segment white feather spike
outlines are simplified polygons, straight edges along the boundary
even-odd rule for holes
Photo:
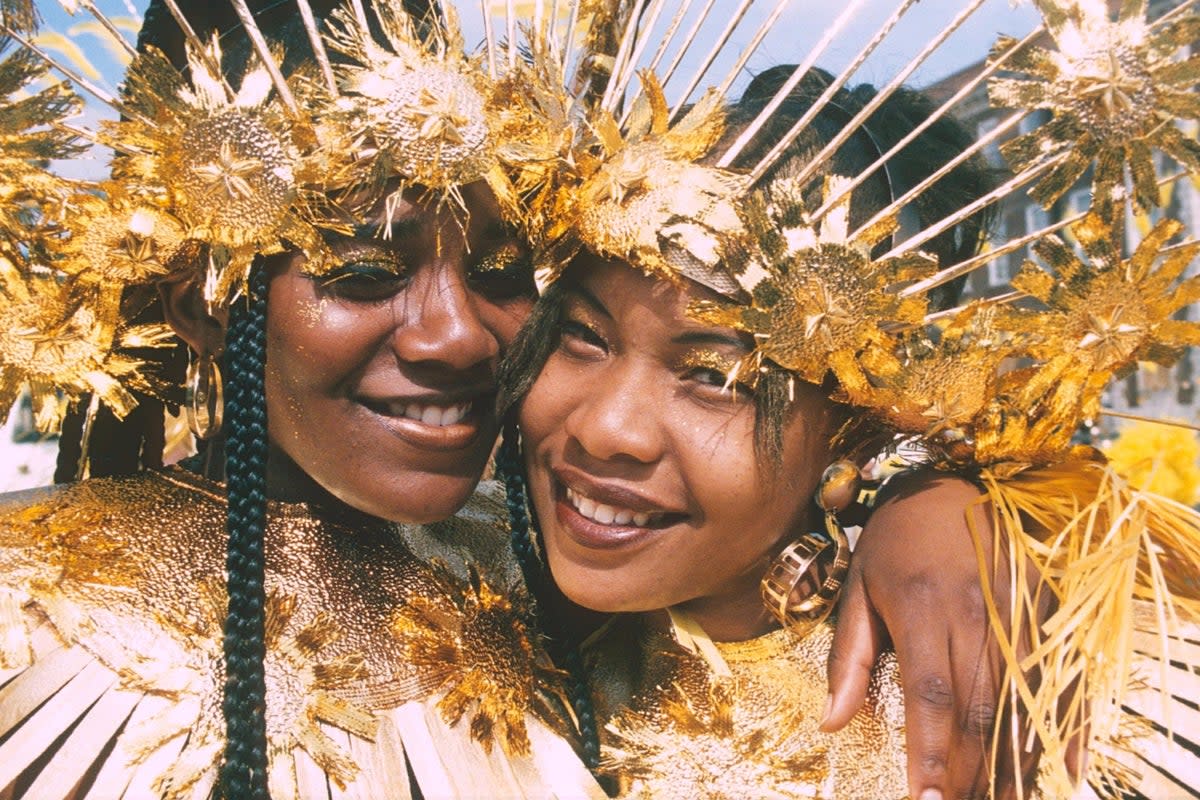
[[[699,31],[715,4],[715,0],[708,0],[685,36],[678,51],[667,68],[662,74],[661,83],[664,87],[668,84],[682,60],[698,36]]]
[[[742,0],[719,37],[699,67],[694,71],[684,91],[669,115],[669,120],[674,120],[687,103],[691,95],[699,84],[718,55],[724,48],[729,39],[747,12],[754,0]]]
[[[330,61],[311,6],[309,0],[296,0],[306,32],[323,77],[333,98],[339,97],[339,92]]]
[[[653,0],[644,23],[639,23],[639,35],[635,37],[635,44],[622,69],[617,83],[613,91],[614,103],[625,95],[626,91],[636,72],[638,64],[650,40],[652,32],[665,5],[665,0]],[[628,109],[632,109],[632,103],[628,103]]]
[[[620,40],[618,51],[615,57],[611,73],[599,106],[600,110],[611,110],[615,104],[617,99],[615,91],[619,82],[619,77],[637,36],[639,21],[647,0],[637,0],[631,10]]]
[[[1107,408],[1101,408],[1100,414],[1104,416],[1114,417],[1128,420],[1145,422],[1173,427],[1177,427],[1195,431],[1200,431],[1200,426],[1184,421],[1169,418],[1153,417],[1138,415]]]
[[[515,67],[517,55],[516,38],[516,14],[514,6],[514,0],[506,0],[506,26],[508,66],[510,70]]]
[[[480,0],[480,8],[484,26],[486,56],[488,65],[489,77],[494,80],[497,76],[496,67],[496,59],[495,54],[496,46],[494,30],[492,18],[489,7],[489,0]]]
[[[693,0],[683,0],[679,4],[676,13],[664,34],[659,46],[646,68],[652,71],[657,71],[658,67],[684,18],[691,7]]]
[[[187,43],[201,58],[211,75],[220,80],[223,87],[228,101],[232,101],[236,94],[226,80],[220,64],[214,62],[208,49],[197,35],[184,13],[179,7],[175,0],[164,0],[169,11],[183,33]]]
[[[6,35],[47,63],[52,68],[58,71],[71,81],[104,103],[120,113],[127,113],[114,96],[61,63],[48,53],[14,29],[3,23],[0,27]],[[149,122],[144,118],[138,118],[145,122]]]
[[[852,192],[892,158],[937,121],[943,117],[962,100],[971,95],[980,84],[1002,68],[1010,56],[1031,42],[1044,31],[1044,27],[1039,27],[991,61],[986,68],[963,86],[909,133],[832,196],[813,214],[813,221],[820,220],[841,202],[845,196]]]
[[[365,9],[361,0],[351,0],[351,5],[353,14],[361,30],[366,31],[370,30],[369,24]]]
[[[999,123],[985,135],[974,141],[971,146],[965,149],[905,193],[883,208],[857,229],[855,233],[868,228],[900,210],[951,171],[987,147],[1016,126],[1031,112],[1027,110],[1021,110],[1013,113]]]
[[[666,52],[684,17],[691,6],[693,0],[683,0],[679,4],[678,8],[654,55],[646,68],[649,72],[656,72],[660,63]],[[643,87],[640,82],[635,87],[620,121],[621,126],[624,126],[633,110],[636,100],[640,97]]]
[[[918,0],[902,0],[901,4],[884,22],[875,35],[821,96],[803,119],[797,122],[783,139],[772,148],[751,173],[751,182],[760,179],[781,154],[787,150],[809,123],[858,70],[870,55],[889,34],[900,19]]]
[[[744,47],[737,61],[718,86],[718,91],[723,97],[732,84],[756,51],[767,34],[773,27],[788,5],[789,0],[779,0],[776,6],[768,17],[756,32],[750,43]]]
[[[902,87],[912,73],[986,1],[984,0],[972,0],[950,23],[928,42],[926,46],[903,67],[892,80],[876,93],[874,97],[844,126],[801,171],[794,179],[801,186],[817,172],[845,141],[849,139],[883,103]],[[770,163],[762,168],[763,172],[770,168]]]
[[[898,293],[900,297],[910,297],[927,291],[957,278],[981,267],[1001,256],[1014,252],[1035,241],[1077,223],[1086,217],[1088,210],[1083,210],[1018,238],[1010,239],[1001,246],[951,266],[906,287]],[[1160,179],[1157,183],[1160,189],[1190,174],[1186,172],[1178,172]],[[1165,255],[1177,249],[1194,244],[1189,241],[1163,248],[1161,253]],[[1020,292],[1015,295],[1024,296]],[[949,311],[963,310],[960,308]],[[938,314],[945,315],[946,311]]]
[[[1017,251],[1042,238],[1078,222],[1085,217],[1086,212],[1080,212],[1040,229],[1009,240],[997,248],[984,252],[946,268],[924,279],[907,286],[899,292],[899,296],[905,298],[924,293],[976,270],[1000,258]]]
[[[535,0],[534,7],[533,29],[536,35],[541,36],[543,33],[543,27],[545,19],[544,0]]]
[[[943,232],[949,229],[1000,199],[1004,198],[1059,164],[1071,155],[1070,151],[1065,151],[1018,174],[995,189],[935,224],[926,228],[896,246],[878,258],[881,260],[894,257],[906,252],[911,252]]]
[[[817,60],[844,28],[856,15],[867,0],[852,0],[849,4],[825,31],[822,37],[796,68],[789,78],[770,101],[716,163],[722,168],[728,167],[774,113],[803,77],[815,64]],[[803,122],[811,121],[807,113]]]
[[[974,301],[974,306],[989,306],[1007,304],[1027,296],[1018,290]],[[965,305],[936,312],[925,316],[924,323],[931,324],[941,320],[951,318],[967,309]]]
[[[119,44],[122,48],[132,59],[138,55],[136,49],[131,43],[127,41],[122,33],[102,11],[90,0],[80,0],[79,5],[86,9]]]
[[[233,7],[242,23],[246,33],[269,75],[282,102],[287,110],[294,115],[299,115],[299,107],[288,86],[277,63],[271,53],[270,49],[245,0],[232,0]]]
[[[1155,20],[1151,22],[1149,26],[1151,30],[1168,23],[1178,17],[1186,13],[1196,4],[1197,0],[1185,0],[1184,2],[1167,12]]]
[[[584,0],[572,0],[567,27],[566,27],[560,48],[560,52],[566,54],[561,58],[562,76],[563,85],[570,88],[570,84],[566,83],[568,76],[574,76],[579,65],[570,63],[571,57],[578,55],[582,48],[574,48],[574,43],[581,5]]]

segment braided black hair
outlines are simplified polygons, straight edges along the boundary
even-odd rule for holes
[[[247,297],[238,299],[232,306],[226,347],[230,374],[225,396],[227,511],[227,578],[228,608],[224,631],[225,677],[223,710],[226,723],[226,749],[220,775],[221,792],[227,800],[246,798],[266,799],[268,758],[265,719],[266,688],[264,671],[265,577],[263,538],[266,522],[268,435],[264,378],[266,346],[267,270],[257,262],[251,272]]]
[[[600,746],[596,715],[578,639],[558,615],[549,612],[548,594],[553,587],[538,556],[534,539],[537,529],[528,505],[523,463],[517,427],[512,414],[505,423],[496,457],[496,473],[504,481],[512,544],[529,592],[535,599],[541,625],[547,637],[551,659],[567,672],[566,691],[578,726],[583,759],[588,768],[595,772],[599,766]]]

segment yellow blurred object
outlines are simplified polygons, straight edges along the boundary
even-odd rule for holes
[[[1121,433],[1105,453],[1116,470],[1138,488],[1159,494],[1188,505],[1194,505],[1200,497],[1200,444],[1194,431],[1183,428],[1147,422],[1135,422],[1123,428]]]

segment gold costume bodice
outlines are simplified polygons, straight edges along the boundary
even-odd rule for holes
[[[740,643],[714,643],[730,673],[719,677],[705,659],[684,649],[668,634],[647,629],[638,618],[620,618],[599,639],[590,652],[599,719],[608,721],[602,732],[606,767],[619,777],[623,796],[646,798],[906,798],[903,701],[895,658],[889,654],[876,666],[865,707],[844,730],[829,735],[817,729],[827,699],[826,666],[833,630],[825,624],[803,639],[782,630]]]
[[[555,700],[553,673],[528,626],[507,548],[502,502],[482,490],[457,518],[429,526],[398,526],[345,509],[271,503],[264,540],[267,600],[267,717],[273,797],[409,797],[409,773],[426,797],[477,795],[596,796],[596,787],[568,744],[569,728]],[[223,488],[179,469],[118,479],[100,479],[0,498],[0,795],[203,798],[210,795],[225,737],[221,713],[226,509]]]

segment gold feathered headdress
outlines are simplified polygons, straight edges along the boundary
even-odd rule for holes
[[[1006,684],[1026,709],[1046,755],[1042,789],[1054,797],[1072,791],[1063,756],[1074,734],[1087,730],[1094,753],[1113,754],[1130,732],[1122,717],[1137,599],[1157,611],[1164,643],[1182,617],[1200,615],[1200,516],[1169,501],[1134,491],[1107,467],[1099,451],[1076,444],[1075,431],[1103,413],[1106,388],[1145,361],[1168,366],[1200,338],[1200,325],[1180,313],[1200,298],[1200,278],[1187,276],[1200,245],[1179,221],[1162,218],[1137,240],[1125,241],[1126,217],[1158,206],[1160,186],[1200,172],[1194,129],[1200,61],[1186,52],[1200,31],[1200,19],[1182,6],[1152,20],[1145,0],[1035,0],[1045,24],[1022,41],[1001,36],[988,59],[909,135],[870,130],[868,122],[918,65],[981,6],[969,2],[887,86],[852,108],[840,104],[845,84],[913,4],[904,2],[847,68],[818,88],[806,110],[762,145],[790,94],[860,7],[850,2],[752,120],[727,131],[726,96],[751,53],[728,53],[735,67],[688,105],[749,3],[741,3],[695,73],[673,72],[689,49],[702,50],[704,12],[660,20],[663,2],[614,3],[564,46],[565,92],[578,120],[569,169],[556,172],[545,236],[543,278],[554,281],[580,248],[671,280],[696,279],[725,298],[692,303],[695,318],[748,333],[755,350],[727,376],[730,383],[754,383],[763,372],[783,371],[789,380],[836,386],[833,397],[853,408],[854,433],[867,429],[979,483],[991,503],[995,533],[1021,576],[1034,569],[1059,611],[1043,626],[1033,595],[1017,596],[1013,610],[991,609],[1009,669]],[[994,238],[984,252],[959,263],[939,263],[933,243],[984,210],[1028,195],[1047,209],[1083,178],[1090,179],[1091,203],[1021,235]],[[921,146],[921,131],[986,90],[995,106],[1012,110],[990,134],[907,184],[896,181],[898,153]],[[932,220],[913,213],[955,168],[997,144],[1020,124],[1022,132],[999,148],[1009,163],[1004,183]],[[930,299],[939,287],[1027,248],[1029,256],[998,294],[944,309]],[[855,190],[877,173],[892,182],[892,200],[863,221],[850,212]],[[875,145],[868,166],[842,175],[833,165],[840,147],[859,130]],[[839,120],[837,133],[805,138],[802,153],[793,146],[823,113]],[[1091,768],[1112,787],[1130,775],[1099,754]],[[757,44],[778,20],[778,7],[750,39]],[[996,747],[1024,748],[1025,742],[1001,736]],[[1023,655],[1017,641],[1032,642],[1032,654]]]

